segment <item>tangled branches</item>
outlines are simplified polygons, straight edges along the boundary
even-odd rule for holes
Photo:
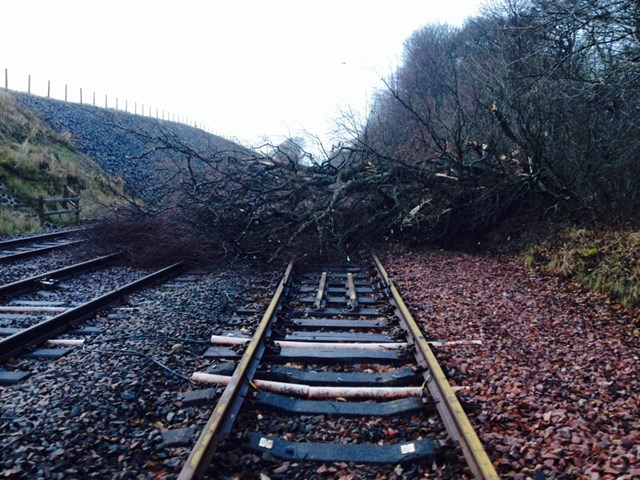
[[[163,201],[143,206],[139,203],[100,225],[97,237],[110,246],[119,245],[130,252],[138,263],[165,261],[187,255],[199,260],[240,255],[266,261],[285,256],[333,257],[353,254],[391,240],[398,241],[423,242],[450,238],[462,231],[479,231],[486,227],[480,209],[496,216],[496,198],[479,184],[441,174],[421,163],[409,163],[386,157],[362,144],[352,144],[335,151],[323,161],[309,166],[283,155],[268,156],[245,150],[222,150],[203,154],[183,144],[171,145],[176,140],[166,137],[163,151],[181,154],[164,163]],[[512,183],[504,183],[505,190],[513,190]],[[468,223],[460,226],[459,218]]]

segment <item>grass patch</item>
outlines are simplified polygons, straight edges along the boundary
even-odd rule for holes
[[[35,214],[40,198],[61,197],[67,186],[81,195],[81,219],[95,218],[124,203],[120,196],[123,192],[123,183],[110,178],[92,161],[73,149],[72,140],[69,135],[58,135],[44,125],[39,119],[23,108],[7,92],[0,92],[0,180],[11,195],[19,199],[21,203]],[[8,209],[3,209],[0,225],[0,235],[9,235],[37,230],[32,216],[24,212],[15,212]],[[53,223],[61,226],[73,221],[72,215],[65,218],[50,217]]]
[[[15,211],[8,209],[0,209],[0,236],[8,236],[37,231],[41,229],[40,221],[37,217],[21,212]]]
[[[630,308],[640,307],[640,231],[600,231],[580,229],[571,229],[530,249],[525,256],[525,261],[528,266],[541,266],[547,271],[572,278],[584,286],[606,294],[620,301],[623,306]]]

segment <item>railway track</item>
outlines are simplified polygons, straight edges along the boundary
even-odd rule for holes
[[[59,232],[48,233],[39,235],[33,235],[12,240],[0,241],[0,263],[8,262],[24,258],[40,255],[59,249],[79,244],[85,241],[78,237],[82,229],[73,229]]]
[[[290,264],[252,337],[245,335],[238,320],[229,322],[232,327],[226,334],[213,336],[205,357],[215,363],[206,370],[193,373],[192,381],[225,386],[211,416],[202,430],[178,478],[224,478],[225,455],[234,450],[248,451],[261,458],[283,463],[282,469],[291,464],[375,464],[410,465],[424,472],[432,470],[434,465],[453,464],[449,469],[474,478],[495,479],[497,475],[453,390],[450,386],[429,345],[380,262],[375,256],[370,267],[337,266],[298,271]],[[296,419],[288,431],[268,431],[274,423],[268,420],[273,414]],[[366,433],[370,426],[390,417],[394,419],[396,428],[384,428],[382,436]],[[239,315],[255,313],[256,309],[238,310]],[[196,391],[194,397],[212,395]],[[336,431],[327,430],[327,424],[335,426]]]
[[[91,328],[76,328],[82,321],[92,316],[99,310],[138,290],[176,275],[182,268],[181,262],[171,265],[132,281],[113,287],[113,282],[125,282],[126,274],[119,276],[109,271],[120,254],[111,254],[6,284],[0,286],[0,363],[19,355],[37,359],[56,359],[66,354],[75,346],[83,345],[84,337],[101,332]],[[0,370],[0,385],[15,384],[30,375],[28,371],[8,367]],[[90,281],[88,276],[106,269],[106,274],[91,281],[92,288],[82,290],[82,285]],[[111,279],[114,275],[118,280]]]

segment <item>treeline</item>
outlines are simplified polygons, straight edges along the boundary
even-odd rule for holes
[[[202,243],[214,254],[234,252],[271,258],[296,248],[316,253],[347,253],[388,240],[448,243],[479,238],[506,219],[521,215],[539,219],[550,217],[577,222],[610,222],[624,224],[637,222],[640,209],[640,2],[636,0],[506,0],[485,8],[483,13],[459,28],[445,25],[429,25],[411,35],[405,44],[404,61],[373,100],[371,112],[362,126],[346,115],[341,125],[349,135],[340,146],[321,158],[312,158],[292,141],[272,149],[271,154],[240,159],[231,152],[190,152],[191,161],[177,167],[171,209],[202,235]]]
[[[357,137],[358,148],[390,170],[400,164],[404,170],[403,191],[414,198],[398,197],[396,207],[404,216],[410,206],[420,210],[402,221],[421,224],[434,236],[483,233],[516,209],[537,209],[536,214],[560,214],[577,221],[637,221],[640,202],[640,4],[637,0],[508,0],[487,8],[482,16],[472,19],[460,28],[441,25],[426,26],[406,41],[404,63],[378,95],[364,130]],[[407,183],[414,184],[420,195],[404,189]]]

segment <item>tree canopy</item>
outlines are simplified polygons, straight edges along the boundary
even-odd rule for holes
[[[460,27],[428,24],[406,40],[403,62],[375,96],[367,120],[361,125],[345,117],[349,135],[321,159],[304,152],[304,139],[292,138],[271,149],[272,155],[235,156],[233,152],[190,152],[193,162],[176,168],[178,181],[170,191],[173,207],[210,242],[210,250],[274,257],[295,247],[303,251],[348,253],[392,239],[407,242],[456,242],[479,238],[505,220],[520,215],[541,219],[553,216],[571,221],[637,223],[640,201],[640,3],[636,0],[506,0],[494,3]]]

